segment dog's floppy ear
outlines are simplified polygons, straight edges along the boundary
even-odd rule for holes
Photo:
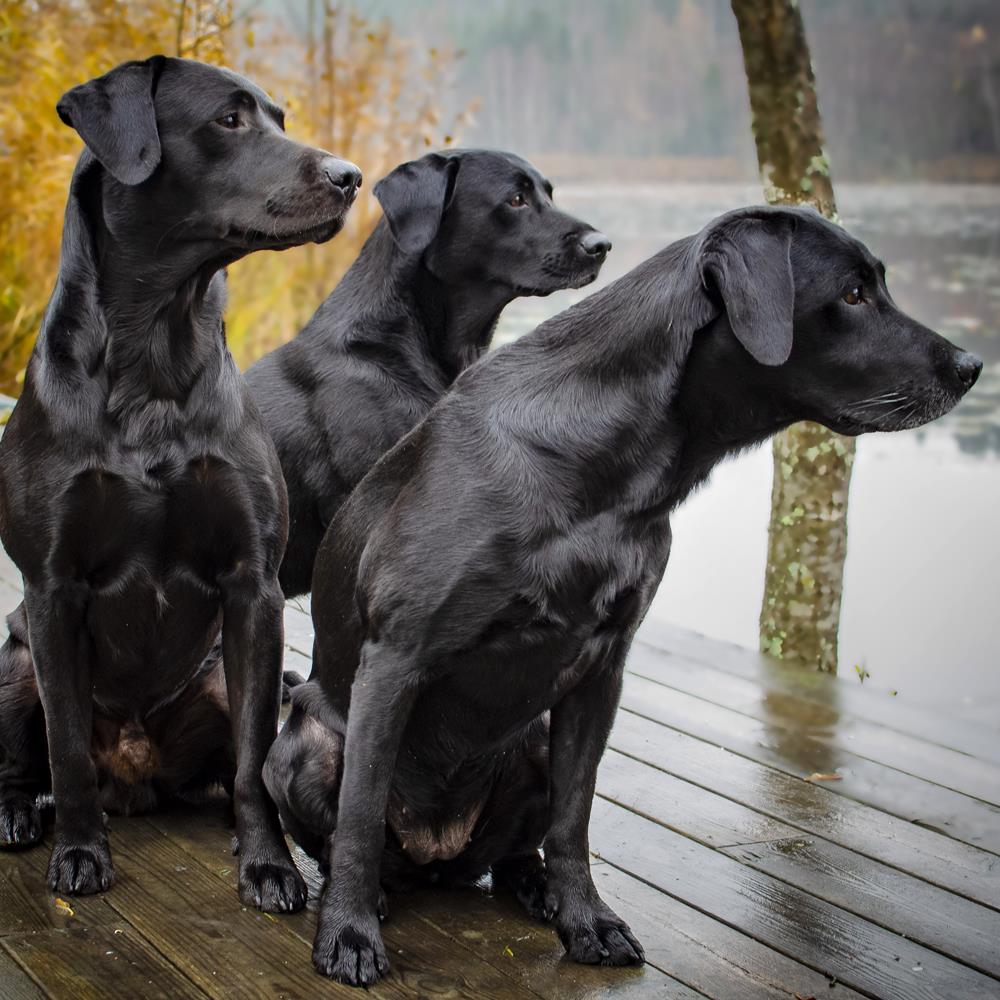
[[[148,180],[160,162],[161,151],[153,100],[156,83],[165,60],[163,56],[155,56],[143,62],[126,62],[102,76],[75,87],[64,94],[57,105],[57,111],[62,121],[76,130],[99,162],[120,182],[127,185],[136,185]]]
[[[437,233],[443,214],[452,195],[459,162],[457,158],[433,153],[416,160],[401,164],[375,185],[374,192],[382,207],[395,242],[405,253],[421,253],[427,248]]]
[[[757,362],[771,366],[784,364],[792,350],[794,298],[794,283],[790,258],[791,241],[795,223],[791,214],[777,211],[772,214],[746,215],[725,221],[710,234],[703,256],[703,273],[712,280],[724,304],[730,325],[736,337]]]

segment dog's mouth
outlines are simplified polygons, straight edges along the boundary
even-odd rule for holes
[[[233,232],[235,240],[252,249],[285,249],[310,243],[321,244],[327,242],[340,232],[346,221],[347,207],[343,207],[333,218],[299,228],[278,228],[268,231],[253,228]]]
[[[844,409],[832,419],[821,421],[836,432],[850,436],[871,432],[895,432],[919,427],[941,417],[953,409],[962,398],[961,394],[937,386],[925,387],[904,386],[856,401]]]
[[[582,263],[578,260],[568,259],[562,255],[552,255],[544,258],[541,263],[541,280],[537,282],[521,283],[516,286],[515,291],[518,296],[544,297],[561,290],[579,289],[595,281],[599,274],[604,258],[591,260]]]

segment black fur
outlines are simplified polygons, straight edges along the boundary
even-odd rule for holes
[[[596,278],[611,243],[604,235],[552,206],[552,188],[531,164],[511,154],[477,149],[431,154],[395,169],[373,189],[386,214],[344,278],[296,339],[261,359],[247,371],[247,380],[277,448],[289,494],[289,541],[279,576],[286,597],[309,592],[315,555],[327,525],[348,494],[381,455],[421,420],[461,371],[487,351],[501,309],[519,295],[546,295],[558,289],[581,286]]]
[[[306,889],[291,860],[259,772],[276,727],[282,651],[282,595],[276,578],[287,531],[287,499],[275,450],[224,342],[224,266],[251,252],[326,240],[339,230],[361,180],[356,167],[284,136],[281,112],[260,89],[237,74],[185,60],[156,57],[122,66],[66,93],[58,112],[88,143],[74,174],[65,220],[59,275],[18,401],[0,444],[0,536],[24,576],[25,598],[0,661],[0,835],[5,845],[32,843],[40,834],[35,795],[51,785],[57,815],[48,884],[57,893],[88,893],[109,887],[114,875],[101,806],[141,811],[161,792],[180,792],[193,783],[222,779],[233,787],[243,900],[266,909],[285,910],[303,906]],[[221,628],[226,670],[202,665]],[[48,755],[40,751],[38,698],[44,710]]]
[[[589,871],[587,831],[597,768],[616,711],[626,653],[668,562],[671,510],[725,457],[805,417],[846,433],[917,426],[952,408],[977,377],[981,363],[898,311],[885,288],[882,267],[858,241],[809,210],[755,208],[733,212],[669,247],[613,284],[469,369],[431,414],[376,465],[337,514],[317,556],[312,603],[316,632],[314,678],[295,690],[292,717],[268,756],[264,776],[288,825],[311,851],[325,841],[329,871],[312,958],[320,971],[348,983],[371,983],[389,967],[378,929],[379,876],[468,880],[489,871],[514,888],[531,913],[545,911],[574,960],[617,965],[642,962],[643,950],[622,920],[599,898]],[[313,767],[322,743],[328,767]]]

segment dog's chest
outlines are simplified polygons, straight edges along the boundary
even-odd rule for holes
[[[194,668],[205,654],[219,627],[224,579],[240,566],[260,564],[260,531],[247,484],[235,468],[220,459],[201,456],[145,468],[119,462],[77,472],[54,501],[47,574],[52,585],[71,589],[86,606],[87,624],[95,652],[94,679],[97,694],[132,703],[128,687],[137,674],[144,678],[136,697],[154,700]]]
[[[246,482],[235,467],[217,457],[201,456],[141,465],[134,462],[107,463],[75,472],[54,501],[48,566],[56,576],[85,582],[96,592],[121,585],[123,578],[145,578],[154,583],[174,573],[189,572],[204,586],[215,587],[218,578],[256,546],[259,529]]]

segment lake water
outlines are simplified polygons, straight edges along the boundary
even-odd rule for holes
[[[859,437],[849,508],[849,545],[840,633],[840,672],[855,677],[858,664],[871,674],[865,685],[1000,727],[1000,663],[995,616],[1000,607],[1000,187],[945,185],[869,186],[839,185],[836,193],[845,225],[887,263],[889,288],[902,309],[984,359],[984,371],[974,390],[950,415],[923,429]],[[709,484],[675,513],[673,551],[667,573],[650,613],[661,619],[746,646],[757,646],[757,618],[762,594],[771,480],[770,448],[765,447],[717,468]],[[668,243],[698,229],[720,211],[762,199],[756,186],[683,184],[626,189],[622,186],[557,188],[557,203],[598,226],[615,244],[598,284],[577,292],[519,301],[504,312],[498,339],[509,340],[621,274]]]

